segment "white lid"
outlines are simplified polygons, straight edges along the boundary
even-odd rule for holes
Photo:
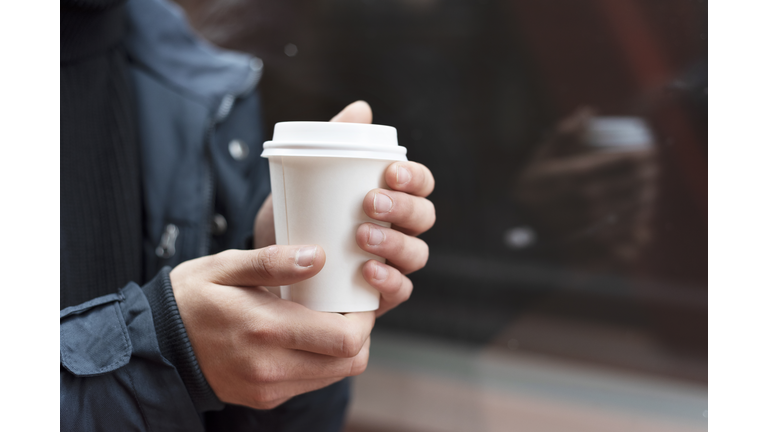
[[[273,140],[265,142],[262,157],[281,156],[338,157],[372,159],[381,159],[397,161],[406,161],[406,148],[398,145],[396,128],[389,126],[353,123],[331,122],[282,122],[275,125]]]

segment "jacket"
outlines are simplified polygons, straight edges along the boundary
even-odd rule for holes
[[[168,275],[170,268],[184,261],[231,248],[252,248],[252,228],[255,215],[270,191],[267,161],[260,157],[263,138],[257,89],[263,66],[260,59],[215,48],[195,36],[178,7],[162,0],[130,0],[126,6],[129,15],[127,36],[124,42],[128,55],[138,111],[145,217],[144,259],[148,282],[143,287],[131,282],[117,292],[60,311],[60,430],[127,430],[184,431],[223,430],[340,431],[349,395],[348,380],[296,397],[272,411],[259,411],[221,403],[201,373],[175,303]]]

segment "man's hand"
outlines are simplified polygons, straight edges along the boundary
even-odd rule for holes
[[[350,313],[345,315],[312,311],[296,303],[280,299],[263,287],[293,284],[317,274],[325,264],[325,253],[320,246],[270,246],[266,248],[249,251],[232,250],[182,263],[170,273],[171,283],[180,313],[202,372],[218,397],[225,402],[261,409],[272,409],[295,395],[322,388],[346,377],[362,373],[367,365],[370,341],[369,336],[375,320],[373,312]]]
[[[423,165],[412,162],[397,162],[390,165],[385,172],[386,183],[393,190],[383,189],[374,189],[367,194],[363,202],[363,209],[368,216],[374,219],[392,223],[392,228],[385,228],[373,223],[364,223],[357,229],[356,240],[361,249],[386,259],[386,265],[373,259],[366,262],[362,269],[365,280],[382,293],[380,307],[376,312],[376,317],[380,316],[409,298],[414,285],[406,275],[424,267],[428,259],[429,253],[428,245],[416,236],[431,228],[435,221],[435,208],[431,201],[424,198],[431,193],[434,187],[434,180],[430,171]]]
[[[415,237],[431,228],[435,222],[435,209],[433,203],[425,198],[433,191],[435,182],[430,170],[421,164],[412,162],[397,162],[390,165],[385,172],[386,183],[393,190],[381,189],[374,189],[367,194],[363,202],[363,209],[368,216],[379,221],[392,222],[392,228],[385,228],[372,223],[364,223],[357,229],[356,240],[359,247],[366,251],[386,259],[387,263],[383,264],[375,260],[370,260],[364,264],[362,271],[365,279],[371,286],[380,291],[382,296],[380,306],[376,313],[377,317],[400,304],[410,297],[413,287],[412,282],[405,275],[425,267],[429,253],[428,245],[422,240]],[[367,103],[359,101],[348,106],[330,121],[361,123],[372,123],[372,111]]]
[[[373,219],[392,223],[392,228],[384,228],[376,224],[366,223],[357,228],[356,241],[361,249],[387,259],[386,265],[371,259],[363,265],[363,276],[370,285],[381,292],[382,298],[376,317],[380,316],[409,298],[413,289],[413,284],[405,275],[423,268],[427,261],[429,253],[427,243],[415,237],[431,228],[435,221],[435,209],[433,203],[425,198],[433,191],[435,182],[430,170],[421,164],[412,162],[395,162],[389,166],[385,173],[386,184],[393,190],[377,189],[369,192],[362,203],[365,213]],[[256,247],[262,247],[275,242],[272,200],[270,194],[257,216],[254,227]],[[372,111],[367,103],[359,101],[349,105],[330,121],[335,122],[372,123]]]

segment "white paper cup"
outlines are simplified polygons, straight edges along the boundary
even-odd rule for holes
[[[362,277],[362,265],[370,259],[384,260],[359,248],[355,240],[355,235],[359,225],[365,222],[372,222],[388,228],[390,224],[373,220],[364,213],[362,206],[365,195],[374,188],[386,188],[384,172],[393,161],[406,161],[406,148],[397,145],[396,129],[388,126],[346,123],[314,122],[285,122],[276,124],[273,139],[265,143],[262,156],[269,159],[277,245],[319,244],[326,251],[326,262],[322,271],[308,280],[280,288],[282,298],[299,303],[313,310],[331,312],[351,312],[377,310],[379,306],[379,292],[370,286]]]

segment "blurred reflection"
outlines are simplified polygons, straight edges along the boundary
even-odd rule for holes
[[[596,117],[591,109],[579,110],[559,123],[553,135],[536,148],[534,155],[523,170],[515,189],[515,195],[547,232],[551,243],[557,244],[558,254],[567,262],[579,268],[597,271],[617,271],[635,263],[649,243],[651,234],[651,218],[657,193],[658,166],[653,138],[646,122],[639,118],[629,117]]]
[[[523,249],[534,245],[536,241],[536,233],[529,227],[523,226],[521,227],[517,227],[507,230],[504,237],[505,243],[510,249]]]

